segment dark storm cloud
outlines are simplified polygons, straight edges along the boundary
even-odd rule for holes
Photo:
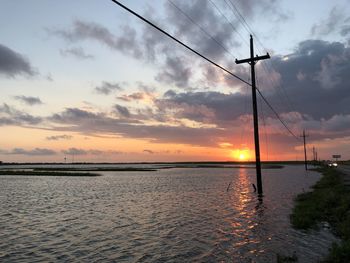
[[[230,48],[239,46],[242,41],[235,31],[240,30],[243,20],[242,16],[247,18],[253,19],[258,14],[260,18],[262,13],[272,20],[282,22],[288,19],[290,16],[282,12],[278,1],[274,0],[265,0],[259,1],[249,0],[233,1],[229,0],[221,2],[215,1],[204,1],[200,0],[184,1],[173,0],[170,2],[165,2],[165,9],[167,13],[167,22],[171,24],[175,29],[175,35],[179,37],[186,42],[205,55],[213,59],[218,60],[228,56],[232,56],[228,51],[233,50]],[[222,13],[225,14],[226,18],[222,17]],[[240,14],[236,13],[240,10]]]
[[[9,106],[8,104],[4,103],[0,108],[0,126],[3,125],[20,125],[18,126],[25,125],[35,125],[41,123],[43,118],[34,116],[22,111],[18,110],[13,107]]]
[[[94,57],[93,55],[85,53],[84,49],[80,47],[75,47],[77,48],[70,48],[62,50],[60,50],[60,54],[65,57],[68,56],[72,56],[78,59],[84,60],[89,59],[93,59]]]
[[[27,96],[19,95],[21,96],[14,96],[14,100],[15,99],[24,103],[30,106],[43,104],[43,103],[40,99],[39,97],[35,97]]]
[[[228,47],[238,45],[233,39],[234,31],[231,24],[225,20],[224,23],[220,14],[215,13],[215,10],[208,1],[195,0],[197,1],[190,1],[174,2],[182,11],[180,11],[170,3],[166,2],[167,21],[175,27],[175,35],[179,37],[186,42],[190,44],[205,55],[215,59],[220,59],[225,54]],[[198,27],[205,28],[205,31],[211,33],[205,33]],[[187,18],[187,16],[191,18],[192,22]],[[182,12],[186,14],[185,16]]]
[[[168,109],[172,110],[177,109],[176,117],[188,118],[188,119],[209,124],[216,124],[221,127],[228,125],[231,122],[235,120],[240,116],[251,112],[249,101],[251,97],[240,93],[234,93],[226,94],[218,92],[192,92],[176,93],[170,90],[165,93],[165,97],[156,101],[156,105],[161,112]]]
[[[223,71],[209,64],[202,63],[201,67],[203,76],[207,83],[209,87],[213,86],[214,87],[219,85],[223,85],[232,88],[239,88],[243,91],[247,88],[247,84],[229,74],[223,73]],[[247,67],[241,65],[237,65],[231,62],[227,62],[226,68],[237,76],[246,81],[249,82],[250,76],[250,69]]]
[[[47,135],[46,140],[54,141],[63,140],[70,140],[74,137],[70,135],[62,134],[64,135],[60,135],[48,136]]]
[[[348,77],[350,73],[350,48],[339,42],[329,42],[318,40],[308,40],[300,43],[295,52],[285,57],[281,57],[277,56],[273,58],[274,69],[280,74],[280,80],[281,84],[295,105],[298,112],[308,115],[317,120],[323,119],[328,119],[337,114],[341,114],[345,115],[350,113],[350,91],[348,83]],[[281,104],[280,98],[276,92],[272,93],[266,92],[266,95],[273,105],[277,105]]]
[[[14,148],[14,149],[6,153],[8,154],[15,155],[19,155],[36,156],[40,156],[55,155],[56,153],[56,152],[50,149],[42,148],[36,148],[32,150],[26,150],[22,148]]]
[[[73,26],[70,30],[52,29],[46,30],[51,34],[57,35],[61,37],[70,42],[75,42],[85,40],[94,40],[106,45],[111,49],[118,50],[124,53],[127,53],[137,58],[142,57],[142,52],[136,40],[136,31],[129,26],[125,26],[121,28],[121,32],[119,36],[116,36],[105,27],[96,23],[77,20],[73,22]]]
[[[8,77],[14,77],[19,75],[23,75],[32,76],[38,73],[34,70],[28,60],[22,55],[5,46],[1,44],[0,45],[0,74],[2,74]]]
[[[123,90],[123,89],[119,83],[102,82],[101,86],[95,87],[95,91],[100,94],[107,95],[108,95],[114,91],[119,91]]]
[[[188,83],[191,76],[191,69],[189,65],[185,62],[183,58],[177,57],[167,57],[163,69],[159,72],[155,78],[158,81],[169,84],[174,84],[179,87],[185,88],[188,87]]]

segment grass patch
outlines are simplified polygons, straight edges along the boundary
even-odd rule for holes
[[[296,204],[290,217],[293,227],[306,230],[318,227],[319,223],[325,221],[329,223],[337,236],[339,236],[343,241],[339,244],[334,244],[330,251],[330,253],[325,262],[350,262],[350,191],[343,185],[342,174],[337,169],[324,167],[318,170],[324,175],[316,184],[311,192],[303,193],[297,196],[295,200]]]
[[[132,172],[137,171],[158,171],[155,169],[147,168],[143,168],[125,167],[119,167],[121,168],[115,167],[110,167],[112,168],[106,167],[96,167],[76,168],[64,167],[54,168],[48,167],[45,167],[41,168],[35,168],[32,170],[37,171],[117,171],[126,171],[124,172],[130,171]]]
[[[0,175],[22,176],[65,176],[78,177],[76,176],[83,177],[93,177],[100,176],[100,174],[94,173],[72,172],[52,171],[39,171],[21,170],[0,170]]]
[[[292,256],[287,256],[279,254],[277,254],[277,263],[287,263],[298,262],[298,258],[296,254],[294,252]]]

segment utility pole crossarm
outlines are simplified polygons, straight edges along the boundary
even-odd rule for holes
[[[271,58],[270,57],[269,53],[265,54],[267,55],[259,56],[257,56],[253,58],[244,59],[240,60],[236,59],[235,62],[237,64],[248,63],[252,63],[253,60],[253,63],[256,61],[267,59]]]

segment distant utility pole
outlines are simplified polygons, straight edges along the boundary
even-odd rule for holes
[[[316,161],[318,161],[318,153],[316,149],[315,156]]]
[[[305,130],[303,130],[303,135],[299,136],[302,137],[303,137],[304,147],[304,158],[305,162],[304,160],[305,166],[305,170],[308,170],[307,163],[307,159],[306,144],[306,137],[307,137],[309,136],[305,134]]]
[[[255,65],[257,61],[270,58],[270,56],[267,52],[267,54],[263,56],[254,56],[253,38],[251,34],[250,37],[250,58],[245,59],[241,60],[235,60],[236,64],[248,63],[251,67],[252,90],[253,110],[254,131],[255,151],[256,163],[257,185],[258,193],[260,196],[263,192],[262,186],[261,169],[260,151],[259,140],[258,114],[257,109],[256,93],[255,70]]]

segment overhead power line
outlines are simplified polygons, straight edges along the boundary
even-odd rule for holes
[[[238,76],[222,66],[216,63],[210,59],[200,53],[181,41],[156,25],[142,16],[127,7],[116,0],[110,0],[114,3],[118,5],[130,13],[137,17],[151,26],[161,32],[187,49],[199,56],[213,65],[219,68],[228,74],[237,79],[249,85],[251,85],[250,83]]]
[[[168,2],[182,14],[192,23],[198,27],[199,29],[211,39],[225,51],[230,54],[233,58],[236,58],[228,49],[215,38],[210,34],[189,15],[178,6],[171,0],[168,0]]]
[[[238,8],[234,3],[232,0],[224,0],[227,6],[229,6],[232,12],[238,19],[241,23],[248,33],[252,34],[257,41],[260,46],[268,53],[267,49],[260,40],[259,38],[252,28],[246,20]],[[282,92],[285,96],[286,98],[286,104],[291,112],[297,112],[283,85],[278,84],[274,79],[269,76],[268,72],[272,70],[267,69],[267,67],[263,61],[262,63],[263,69],[266,73],[271,83],[272,87],[275,87],[277,94],[281,97],[281,101],[283,101],[284,100],[280,93],[280,89]],[[269,61],[265,63],[270,64],[270,69],[274,70],[273,61],[269,59]],[[257,48],[260,53],[261,51],[258,46]]]
[[[252,86],[252,84],[243,79],[222,66],[213,61],[192,48],[178,39],[159,27],[150,21],[134,11],[124,5],[118,1],[116,0],[111,0],[113,3],[119,6],[130,13],[159,31],[167,36],[184,47],[213,65],[235,78],[250,86]],[[262,98],[265,103],[266,103],[276,116],[278,119],[288,131],[291,135],[299,140],[299,138],[290,130],[286,124],[272,106],[263,95],[257,86],[256,89]]]
[[[261,97],[264,101],[269,107],[273,112],[279,120],[292,136],[295,137],[299,142],[299,139],[289,128],[286,124],[281,118],[277,112],[276,112],[272,106],[263,95],[259,89],[257,87],[256,89],[260,95]]]
[[[228,23],[229,23],[232,28],[241,38],[246,45],[249,46],[249,43],[245,40],[241,34],[237,29],[227,17],[213,1],[214,0],[209,0],[210,4],[211,3],[221,16],[225,18]]]

